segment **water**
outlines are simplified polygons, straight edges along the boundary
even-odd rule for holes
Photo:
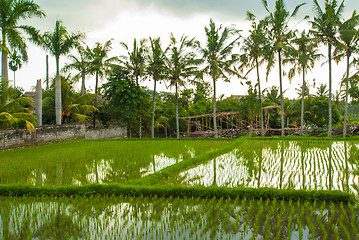
[[[357,226],[359,216],[357,207],[349,205],[336,205],[332,203],[314,202],[280,201],[276,200],[232,199],[173,198],[153,197],[146,197],[138,198],[117,196],[109,197],[102,197],[98,196],[87,198],[78,197],[72,198],[27,197],[21,198],[0,198],[0,239],[7,239],[253,239],[262,239],[264,235],[270,239],[297,239],[301,236],[305,239],[322,237],[326,234],[329,239],[348,239],[349,235],[353,240],[358,232]]]
[[[269,187],[287,189],[328,190],[328,189],[346,191],[353,193],[358,194],[357,190],[355,186],[359,186],[359,176],[355,173],[355,169],[359,169],[357,160],[355,160],[357,152],[357,145],[353,143],[335,142],[326,146],[315,147],[315,145],[309,146],[301,145],[294,141],[290,141],[282,145],[273,145],[273,142],[258,141],[258,143],[252,141],[252,145],[242,146],[228,153],[222,155],[205,163],[193,168],[180,173],[176,180],[181,184],[193,186],[196,185],[209,186],[213,185],[231,187],[243,186],[250,187]]]

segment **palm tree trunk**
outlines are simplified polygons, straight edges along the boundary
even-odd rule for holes
[[[250,126],[249,137],[252,137],[253,127],[253,116],[252,114],[250,121]]]
[[[46,55],[46,91],[49,91],[49,57],[50,56]]]
[[[8,76],[8,53],[5,47],[6,47],[6,38],[4,32],[2,35],[2,43],[4,47],[2,50],[2,70],[1,74],[2,78],[2,81],[4,85],[5,90],[9,87]]]
[[[300,134],[303,135],[304,118],[304,94],[305,88],[304,90],[305,82],[305,69],[303,65],[302,69],[303,71],[303,76],[302,91],[301,108],[301,127]]]
[[[99,75],[97,71],[96,73],[96,77],[95,90],[95,94],[97,94],[98,86],[98,81]]]
[[[154,136],[154,128],[155,112],[155,105],[156,89],[156,80],[154,77],[154,85],[153,98],[152,115],[151,130],[151,137],[153,140]]]
[[[215,138],[218,138],[218,134],[216,118],[216,80],[217,79],[213,78],[213,124],[214,128]]]
[[[98,86],[98,78],[99,76],[97,71],[96,73],[96,77],[95,90],[95,94],[97,94]],[[96,114],[94,111],[93,116],[93,128],[96,128]]]
[[[328,98],[329,104],[329,115],[328,132],[328,138],[331,138],[332,128],[332,64],[331,60],[332,56],[331,49],[332,47],[330,43],[328,43],[328,52],[329,70],[329,100]]]
[[[140,114],[139,121],[139,137],[141,140],[142,136],[142,117]],[[141,115],[141,111],[140,109],[140,113]]]
[[[343,134],[343,138],[347,137],[346,136],[347,130],[347,124],[348,106],[348,82],[349,78],[350,62],[350,55],[347,55],[347,68],[346,79],[345,86],[346,84],[345,101],[344,118]]]
[[[56,75],[59,75],[59,56],[54,57],[56,58]]]
[[[264,130],[263,115],[262,100],[261,91],[260,78],[259,71],[259,67],[258,58],[256,58],[256,67],[257,73],[258,85],[258,89],[260,104],[260,115],[261,131],[261,136],[264,137]]]
[[[280,89],[281,107],[281,136],[285,136],[284,127],[284,103],[283,99],[282,82],[282,65],[281,54],[281,50],[278,51],[279,65],[279,73],[280,85]]]
[[[141,107],[140,105],[139,114],[140,114],[139,119],[139,137],[141,140],[142,136],[142,114]],[[136,83],[138,87],[139,88],[140,88],[139,83],[138,77],[136,74]]]
[[[16,71],[13,71],[14,77],[13,84],[13,88],[17,87],[16,86],[15,81],[15,75]]]
[[[82,78],[81,91],[81,95],[84,95],[86,93],[85,82],[85,71],[82,71],[81,75],[82,73]]]
[[[176,97],[175,95],[176,99],[176,126],[177,138],[179,138],[179,120],[178,105],[178,86],[177,81],[175,85],[176,91]]]

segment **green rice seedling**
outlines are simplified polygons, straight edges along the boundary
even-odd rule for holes
[[[288,208],[290,208],[290,214],[289,212],[287,227],[288,237],[289,239],[293,230],[292,225],[293,227],[293,220],[295,212],[294,205],[290,205],[292,206]]]
[[[258,212],[255,214],[255,218],[253,226],[254,230],[252,237],[252,239],[256,239],[255,238],[257,235],[259,231],[260,226],[259,225],[261,219],[263,214],[264,209],[263,206],[262,201],[262,197],[258,202],[259,208]]]
[[[248,227],[250,224],[250,218],[251,218],[254,206],[254,199],[252,199],[249,203],[245,217],[244,224],[244,232],[247,232],[248,231]]]
[[[275,239],[281,239],[281,229],[282,221],[283,213],[284,212],[280,211],[279,212],[277,215],[277,219],[274,230],[276,235],[275,234]]]
[[[354,209],[353,205],[350,203],[348,203],[349,212],[351,213],[351,217],[350,222],[349,220],[353,233],[353,235],[356,236],[358,235],[358,229],[357,225],[358,227],[356,220],[357,216],[356,218],[356,211]]]

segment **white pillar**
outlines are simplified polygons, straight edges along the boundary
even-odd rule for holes
[[[58,75],[57,74],[55,81],[55,103],[56,121],[56,125],[61,125],[62,106],[61,93],[61,77]]]
[[[41,80],[37,80],[35,96],[35,108],[38,124],[38,126],[42,126],[42,91]]]

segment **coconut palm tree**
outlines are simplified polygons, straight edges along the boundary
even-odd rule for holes
[[[0,25],[1,37],[0,41],[2,46],[1,48],[2,56],[2,71],[1,73],[2,79],[5,83],[4,87],[8,89],[8,55],[10,52],[9,47],[14,50],[17,49],[21,54],[26,61],[27,57],[27,46],[21,33],[24,32],[28,35],[30,35],[33,39],[37,38],[38,30],[32,26],[26,25],[22,25],[20,21],[34,17],[42,17],[46,14],[41,10],[39,5],[35,3],[31,0],[0,0]]]
[[[314,67],[315,61],[321,58],[322,54],[318,53],[318,46],[317,42],[310,38],[309,34],[303,31],[300,36],[292,40],[292,44],[295,47],[290,50],[289,58],[284,60],[283,63],[289,62],[294,66],[290,70],[288,76],[290,80],[295,76],[296,72],[299,74],[302,74],[303,78],[302,86],[301,101],[301,128],[300,132],[303,136],[304,116],[304,102],[306,82],[305,74]]]
[[[55,57],[56,63],[56,75],[60,75],[60,65],[59,61],[61,56],[66,54],[70,52],[74,48],[79,45],[79,41],[83,38],[83,34],[79,33],[69,33],[65,27],[62,23],[62,21],[57,20],[55,24],[54,32],[45,32],[43,36],[43,41],[40,43],[43,48],[51,53]]]
[[[274,12],[269,11],[267,0],[261,0],[264,6],[269,15],[266,19],[269,25],[268,28],[268,38],[270,39],[271,45],[267,69],[267,78],[270,70],[274,65],[274,61],[276,52],[278,55],[279,77],[280,87],[281,109],[281,135],[284,136],[284,103],[283,99],[282,76],[282,55],[286,53],[290,47],[289,43],[293,36],[293,31],[290,30],[288,26],[288,21],[296,16],[300,8],[304,3],[297,5],[291,14],[287,11],[283,0],[276,0],[275,4],[275,8]]]
[[[244,40],[242,49],[244,52],[240,59],[249,69],[245,76],[247,76],[251,71],[255,69],[257,74],[257,82],[260,104],[262,107],[262,96],[259,71],[259,66],[263,64],[265,60],[266,52],[266,46],[268,46],[268,41],[266,37],[264,32],[266,25],[266,21],[264,20],[259,21],[259,23],[256,22],[256,17],[251,13],[247,11],[247,19],[252,21],[252,29],[249,31],[250,35],[246,38]],[[261,126],[261,136],[264,137],[263,110],[261,106],[260,120]]]
[[[359,51],[358,45],[359,41],[359,33],[358,29],[359,23],[359,15],[354,11],[351,18],[344,22],[339,26],[339,37],[334,54],[334,59],[338,62],[345,57],[347,62],[347,65],[345,81],[345,100],[344,115],[343,138],[346,138],[347,128],[348,103],[348,97],[350,65],[350,59],[353,53],[358,53]]]
[[[216,118],[216,84],[217,80],[222,79],[228,82],[230,75],[238,75],[237,71],[231,68],[235,62],[237,62],[239,58],[237,54],[233,54],[232,51],[235,45],[240,37],[238,30],[226,27],[223,30],[221,25],[217,28],[215,24],[211,18],[209,26],[205,26],[206,40],[205,45],[200,47],[200,50],[205,66],[201,71],[202,76],[204,75],[208,75],[212,78],[213,84],[213,121],[214,127],[215,137],[218,138],[218,134]],[[231,39],[232,35],[235,37]]]
[[[13,71],[14,76],[13,83],[13,85],[14,89],[16,85],[15,82],[15,73],[18,69],[22,67],[22,63],[27,60],[20,54],[15,50],[10,54],[9,68]]]
[[[97,41],[95,45],[95,46],[91,51],[91,60],[92,58],[91,65],[91,73],[95,75],[96,80],[95,87],[95,95],[98,92],[99,78],[106,76],[109,71],[110,66],[111,68],[111,63],[118,59],[114,57],[108,58],[109,53],[112,49],[112,38],[104,43],[103,45]]]
[[[120,62],[122,62],[123,63],[125,68],[134,79],[135,80],[137,85],[139,86],[139,81],[140,83],[141,79],[145,74],[146,64],[145,60],[146,60],[147,49],[146,42],[147,44],[147,39],[143,39],[139,41],[139,44],[136,39],[136,37],[133,42],[133,47],[132,51],[130,51],[128,45],[122,41],[121,44],[125,49],[127,52],[127,56],[121,56]]]
[[[195,42],[194,38],[190,39],[186,36],[182,36],[178,42],[171,32],[170,39],[169,54],[165,58],[166,65],[167,71],[167,76],[170,82],[170,86],[175,86],[176,124],[176,135],[179,139],[179,123],[178,102],[179,88],[186,85],[186,79],[188,82],[188,78],[196,74],[198,69],[197,66],[201,61],[195,59],[196,56],[194,52],[188,51],[188,48],[193,47],[198,44]]]
[[[79,57],[72,55],[68,56],[68,57],[71,61],[72,62],[66,64],[63,69],[64,71],[73,70],[79,71],[80,72],[73,77],[77,80],[81,78],[82,79],[81,86],[81,95],[84,95],[86,92],[85,80],[86,76],[90,71],[90,66],[91,68],[90,61],[91,51],[88,46],[83,46],[79,45],[76,47]]]
[[[61,126],[61,117],[62,113],[61,106],[62,106],[61,99],[61,86],[59,60],[60,62],[60,56],[69,53],[74,47],[78,46],[79,42],[83,36],[82,34],[78,33],[69,33],[66,29],[62,24],[62,22],[58,20],[55,24],[54,32],[45,32],[41,39],[39,43],[43,48],[51,53],[55,57],[56,61],[56,81],[57,83],[55,88],[56,95],[55,99],[56,99],[55,109],[56,113],[56,124]]]
[[[151,138],[154,138],[154,134],[155,114],[155,107],[156,89],[156,85],[157,81],[162,80],[163,80],[166,69],[165,68],[165,52],[162,48],[160,38],[151,38],[150,36],[149,41],[150,39],[150,44],[149,53],[147,56],[147,75],[151,76],[154,82],[153,98],[152,107],[152,112],[151,133]]]
[[[337,40],[337,35],[339,27],[341,23],[342,14],[344,9],[344,0],[339,4],[337,0],[324,0],[324,12],[317,0],[313,0],[314,4],[314,8],[315,16],[313,21],[311,21],[312,27],[311,34],[321,42],[327,45],[328,49],[328,55],[329,77],[329,92],[328,90],[329,104],[328,102],[329,111],[328,134],[328,138],[331,138],[332,128],[332,60],[332,46],[336,44]]]
[[[317,87],[317,91],[316,95],[319,97],[322,97],[328,94],[328,92],[327,85],[325,84],[319,84],[321,85]]]
[[[121,42],[121,44],[127,51],[127,55],[129,56],[121,56],[120,61],[124,64],[124,68],[128,71],[131,77],[135,79],[137,86],[139,86],[139,82],[144,75],[145,75],[146,65],[146,58],[147,50],[148,50],[146,45],[147,39],[144,39],[140,40],[139,45],[135,37],[133,44],[133,50],[129,52],[129,49],[126,43]],[[140,109],[139,126],[139,138],[142,138],[142,114]]]

